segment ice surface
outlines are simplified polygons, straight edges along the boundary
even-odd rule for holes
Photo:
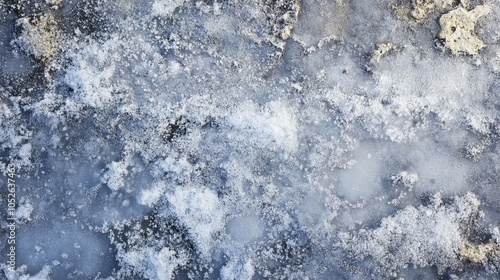
[[[338,176],[339,180],[338,185],[338,194],[346,198],[352,202],[356,202],[361,198],[369,199],[371,198],[380,191],[381,184],[380,180],[382,176],[380,173],[381,163],[376,154],[373,155],[360,147],[357,150],[357,154],[354,159],[355,162],[352,167],[345,170],[340,171]]]
[[[59,1],[0,1],[0,169],[5,173],[10,162],[16,165],[17,272],[9,273],[5,257],[10,248],[0,241],[0,278],[17,279],[470,279],[497,279],[500,272],[500,193],[499,96],[500,53],[498,28],[500,9],[499,1],[397,0],[329,1],[325,0],[229,1],[158,0],[146,2],[125,0]],[[0,187],[3,199],[8,191],[3,177]],[[8,208],[6,199],[0,200],[0,207]],[[7,228],[6,214],[0,224]]]
[[[233,126],[235,134],[228,134],[231,140],[236,137],[243,137],[237,141],[242,143],[247,139],[253,141],[257,140],[259,142],[253,143],[251,142],[247,145],[255,145],[265,147],[270,147],[274,146],[282,148],[287,152],[292,153],[297,150],[297,127],[296,120],[292,112],[289,112],[286,104],[281,104],[277,102],[272,102],[265,108],[257,109],[253,103],[244,103],[240,107],[236,108],[234,113],[229,118],[229,123]]]
[[[83,230],[80,226],[73,223],[61,224],[42,226],[29,226],[28,230],[20,232],[17,238],[17,248],[18,252],[23,252],[19,256],[18,262],[27,266],[27,273],[32,275],[38,273],[48,265],[51,271],[50,276],[57,279],[69,277],[84,278],[99,274],[103,277],[110,275],[111,269],[115,262],[112,256],[113,252],[109,242],[104,234],[100,234],[87,230]]]

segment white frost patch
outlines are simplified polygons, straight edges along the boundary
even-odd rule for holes
[[[401,171],[403,172],[400,172],[396,175],[391,176],[391,180],[393,184],[394,185],[401,184],[409,190],[411,191],[418,181],[419,179],[418,175],[414,173],[410,173],[406,171]]]
[[[178,186],[173,194],[167,197],[172,209],[180,220],[188,229],[200,252],[204,257],[208,257],[213,244],[214,235],[224,228],[224,224],[225,209],[221,203],[216,193],[210,189],[204,188],[199,189],[194,187],[183,188]]]
[[[34,208],[30,201],[24,198],[20,198],[19,205],[15,211],[15,218],[18,220],[31,221],[32,219],[31,215],[32,215]]]
[[[162,280],[173,279],[175,270],[180,266],[186,265],[188,258],[187,256],[165,247],[158,251],[157,251],[150,247],[149,247],[138,250],[132,250],[121,255],[120,258],[122,265],[132,267],[135,272],[148,279],[155,280]]]
[[[18,154],[21,160],[20,161],[21,165],[24,166],[30,166],[31,162],[30,160],[32,152],[32,145],[29,143],[21,146],[21,147],[19,150],[19,154]]]
[[[491,127],[494,126],[497,121],[495,116],[489,112],[474,112],[474,113],[467,116],[467,120],[470,126],[475,130],[480,133],[485,135],[491,133]]]
[[[222,280],[250,280],[254,276],[255,270],[251,260],[247,260],[244,264],[236,261],[231,261],[223,267],[221,271],[220,276]]]
[[[278,101],[269,102],[264,108],[259,108],[253,103],[249,101],[238,106],[229,118],[229,122],[232,127],[236,129],[236,133],[231,133],[229,137],[235,138],[241,141],[247,141],[256,145],[276,148],[277,147],[284,149],[287,153],[296,151],[298,146],[297,133],[297,121],[295,116],[287,105]]]
[[[84,104],[97,108],[103,108],[110,104],[114,97],[113,96],[117,88],[112,82],[112,78],[115,74],[115,64],[119,57],[119,45],[118,38],[114,37],[102,44],[93,41],[89,42],[87,46],[79,52],[69,54],[69,58],[73,63],[67,68],[66,73],[63,79],[66,84],[73,89],[76,94],[77,98],[81,100]]]
[[[108,187],[114,191],[117,191],[125,187],[126,181],[126,177],[129,173],[128,169],[127,169],[129,165],[127,161],[120,161],[118,162],[113,162],[107,166],[109,170],[103,175],[102,179],[103,183],[106,183]]]
[[[422,267],[436,265],[440,273],[447,268],[456,268],[459,264],[459,257],[460,251],[466,243],[464,231],[470,221],[478,216],[480,202],[474,194],[468,193],[461,197],[455,197],[454,203],[450,205],[445,205],[439,193],[432,197],[431,205],[415,207],[409,206],[398,212],[393,216],[382,219],[380,227],[373,229],[362,229],[355,234],[345,233],[340,234],[345,249],[354,253],[357,258],[364,258],[370,255],[377,262],[383,274],[405,268],[410,264]]]
[[[165,183],[163,181],[155,183],[153,187],[149,189],[142,190],[138,199],[140,204],[152,207],[157,203],[165,192],[166,188]]]
[[[175,10],[177,8],[183,5],[185,1],[186,0],[157,0],[153,2],[152,9],[152,15],[155,16],[170,16]]]
[[[7,280],[51,280],[52,278],[50,277],[51,273],[51,267],[48,265],[44,266],[37,274],[33,275],[29,275],[27,272],[28,267],[25,265],[23,265],[17,268],[16,271],[10,271],[5,264],[1,264],[0,269],[0,271],[4,271],[5,272],[5,276]]]
[[[113,91],[113,87],[111,83],[111,78],[113,75],[115,70],[113,66],[109,66],[101,70],[90,65],[85,61],[78,61],[78,66],[68,71],[66,77],[65,76],[66,83],[78,93],[82,95],[82,98],[85,103],[93,107],[101,108],[112,100]]]

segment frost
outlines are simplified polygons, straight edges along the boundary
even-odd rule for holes
[[[264,21],[260,24],[256,24],[251,22],[246,22],[242,23],[241,29],[244,35],[245,35],[253,41],[259,44],[266,42],[270,43],[278,49],[277,56],[280,57],[285,48],[287,39],[290,38],[301,13],[301,3],[297,0],[280,0],[276,1],[264,1],[262,6],[248,15],[258,21]]]
[[[251,260],[248,260],[244,263],[236,262],[234,261],[230,262],[222,268],[220,277],[224,280],[235,280],[239,279],[244,280],[249,280],[253,278],[255,271]]]
[[[285,9],[286,12],[281,16],[280,22],[282,22],[281,33],[280,32],[281,39],[285,40],[289,38],[292,34],[293,29],[296,22],[300,14],[301,10],[300,2],[297,0],[288,1],[282,0],[278,2],[279,4],[279,9]]]
[[[401,184],[405,187],[409,189],[411,192],[411,190],[415,185],[418,181],[419,178],[417,174],[413,173],[410,173],[406,171],[402,171],[404,172],[401,172],[396,175],[391,176],[391,179],[394,185]]]
[[[29,166],[31,161],[30,160],[31,155],[32,151],[32,146],[29,142],[28,144],[25,144],[20,147],[18,155],[19,155],[21,164],[25,166]]]
[[[286,105],[280,102],[273,102],[262,108],[258,108],[251,102],[244,102],[229,118],[229,123],[239,132],[236,134],[230,134],[229,137],[236,138],[241,141],[247,141],[251,144],[256,145],[263,145],[283,149],[289,153],[293,153],[298,148],[297,137],[297,123],[294,115]],[[257,141],[254,143],[251,141]]]
[[[158,16],[171,16],[175,9],[183,5],[185,1],[185,0],[155,0],[152,5],[152,14]]]
[[[388,274],[406,267],[411,264],[421,267],[436,265],[440,274],[448,268],[457,268],[461,264],[459,255],[468,254],[469,245],[466,236],[466,232],[472,219],[476,217],[479,211],[480,202],[475,195],[469,193],[461,197],[455,197],[454,203],[450,205],[445,205],[439,193],[431,197],[431,204],[427,206],[421,206],[417,208],[409,206],[398,212],[393,216],[382,219],[380,226],[375,229],[361,230],[354,234],[341,234],[344,248],[350,251],[358,258],[363,258],[370,255],[380,268],[376,273]]]
[[[157,280],[161,280],[174,279],[176,269],[181,266],[186,265],[188,260],[186,256],[181,253],[180,254],[166,247],[156,252],[153,248],[148,247],[143,249],[133,250],[125,253],[120,256],[120,261],[125,267],[129,267],[137,274],[148,279]]]
[[[110,104],[113,99],[113,95],[116,87],[110,82],[115,72],[115,67],[112,61],[113,58],[105,55],[117,50],[116,39],[109,41],[104,47],[94,42],[89,45],[86,50],[78,53],[69,54],[72,59],[72,63],[65,75],[64,80],[68,86],[72,88],[84,104],[94,107],[101,108]],[[89,63],[88,58],[95,59],[96,63]],[[98,49],[101,54],[97,56],[93,55]]]
[[[481,2],[430,0],[332,1],[328,0],[202,1],[170,0],[138,1],[24,0],[0,3],[0,169],[4,174],[10,162],[18,166],[18,271],[13,277],[48,274],[53,279],[270,279],[499,278],[498,190],[500,117],[499,84],[498,5],[494,2],[473,7]],[[482,54],[469,56],[444,55],[436,50],[443,42],[451,53]],[[489,10],[493,11],[478,29],[478,18]],[[442,18],[442,40],[437,38]]]
[[[35,275],[33,276],[20,275],[19,280],[46,280],[51,279],[50,274],[51,276],[51,270],[50,266],[44,266],[42,270]]]
[[[19,205],[15,211],[15,215],[16,219],[26,221],[31,221],[32,219],[32,215],[34,208],[31,202],[30,201],[23,198],[21,198],[19,202]]]
[[[48,280],[52,279],[51,276],[51,266],[48,265],[43,267],[39,272],[33,275],[26,273],[27,267],[28,266],[24,265],[18,268],[15,272],[8,272],[7,271],[6,276],[8,280]]]
[[[51,8],[55,10],[59,9],[62,5],[63,4],[63,0],[45,0],[46,3],[51,6]]]
[[[487,5],[478,5],[473,10],[469,11],[462,7],[460,7],[441,16],[439,21],[442,29],[439,37],[445,41],[445,45],[456,55],[462,53],[474,55],[478,53],[478,51],[486,46],[482,40],[475,34],[474,30],[478,20],[482,17],[491,13],[491,7]]]
[[[223,229],[225,212],[223,206],[219,200],[216,193],[206,188],[199,188],[189,187],[185,189],[177,187],[174,193],[167,196],[168,200],[173,212],[177,215],[181,222],[189,228],[193,238],[204,258],[209,258],[210,254],[216,234]]]
[[[126,186],[126,177],[129,173],[128,168],[130,164],[126,161],[120,161],[118,162],[113,162],[108,166],[108,170],[109,169],[103,177],[103,183],[106,183],[111,190],[118,191]]]
[[[139,203],[152,207],[156,204],[157,204],[160,199],[164,194],[166,189],[165,183],[163,182],[159,182],[157,183],[156,183],[149,189],[142,190],[140,195],[139,198]]]

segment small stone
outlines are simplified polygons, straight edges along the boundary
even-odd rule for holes
[[[480,17],[487,15],[491,12],[491,7],[484,5],[478,5],[473,10],[469,11],[462,7],[459,7],[441,16],[439,21],[441,26],[441,32],[438,37],[445,41],[445,46],[451,50],[453,54],[457,55],[463,53],[474,55],[478,53],[478,51],[486,46],[482,40],[474,33],[474,29],[477,22]]]
[[[382,57],[386,55],[388,53],[396,49],[396,47],[394,44],[390,43],[382,43],[384,44],[379,44],[372,54],[371,59],[372,62],[376,62],[378,63]]]

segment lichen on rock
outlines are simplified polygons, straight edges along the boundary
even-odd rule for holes
[[[439,21],[441,26],[441,31],[439,35],[440,39],[444,40],[445,46],[451,50],[453,54],[458,55],[456,54],[464,53],[474,55],[478,53],[478,51],[486,46],[482,40],[473,32],[478,19],[490,13],[491,11],[491,7],[484,5],[478,5],[473,10],[469,11],[462,7],[459,7],[447,13],[442,15]]]

